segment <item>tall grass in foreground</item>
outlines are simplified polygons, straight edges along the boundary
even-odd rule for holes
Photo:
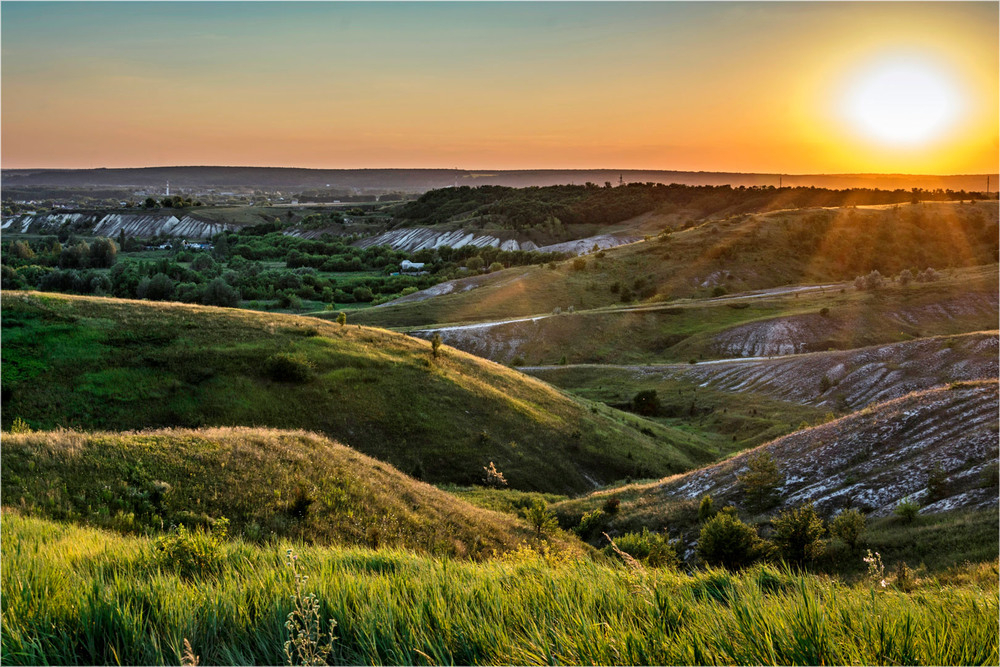
[[[641,572],[584,560],[568,561],[523,552],[487,564],[436,560],[404,552],[297,546],[300,570],[310,575],[306,592],[317,593],[324,626],[337,622],[330,662],[358,664],[533,664],[550,663],[621,664],[880,664],[996,664],[998,607],[995,564],[987,564],[980,578],[962,587],[930,585],[910,594],[863,585],[851,587],[823,578],[759,566],[736,576],[717,569],[689,575],[667,570]],[[285,563],[287,545],[257,547],[238,542],[225,542],[219,573],[182,577],[156,556],[153,541],[27,518],[5,510],[2,520],[2,664],[88,663],[179,664],[187,637],[203,664],[283,664],[287,616],[293,609],[294,575]]]

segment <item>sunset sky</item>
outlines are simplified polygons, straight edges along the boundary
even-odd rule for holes
[[[203,3],[3,3],[0,7],[2,30],[2,162],[3,168],[183,165],[292,166],[326,168],[399,167],[494,168],[621,168],[798,173],[984,173],[998,170],[998,3]]]

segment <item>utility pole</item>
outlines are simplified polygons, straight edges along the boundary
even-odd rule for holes
[[[623,176],[620,172],[619,182],[619,186],[622,186],[623,184]]]
[[[783,188],[782,187],[782,176],[783,175],[779,174],[779,189]]]

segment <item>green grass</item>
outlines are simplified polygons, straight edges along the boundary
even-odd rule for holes
[[[757,567],[738,575],[714,570],[685,574],[670,570],[635,571],[584,559],[568,560],[527,551],[485,564],[434,560],[399,551],[326,548],[294,545],[300,571],[309,575],[305,591],[318,595],[321,616],[337,622],[331,662],[337,664],[996,664],[998,608],[995,565],[965,570],[950,583],[924,580],[912,593],[860,584],[852,586],[770,567]],[[222,543],[219,555],[223,566],[215,573],[183,578],[170,563],[156,557],[154,541],[29,519],[7,510],[3,514],[3,631],[0,657],[4,664],[177,664],[187,638],[203,664],[283,664],[284,621],[292,608],[292,572],[284,563],[288,542],[256,547],[239,541]]]
[[[441,485],[440,489],[473,505],[487,509],[517,515],[522,510],[530,507],[536,500],[540,500],[547,505],[565,500],[567,496],[549,493],[527,492],[504,488],[500,489],[480,486],[463,487],[455,485]]]
[[[719,456],[756,446],[796,430],[804,423],[813,424],[826,419],[826,410],[774,399],[748,392],[727,392],[704,387],[694,382],[650,374],[636,373],[627,369],[608,366],[568,366],[528,371],[532,375],[589,400],[599,401],[614,406],[626,407],[638,392],[651,389],[656,391],[661,407],[660,416],[650,418],[665,425],[686,430],[714,446]]]
[[[18,417],[36,429],[126,430],[156,427],[261,426],[318,431],[409,473],[420,472],[425,481],[480,484],[484,467],[493,461],[515,489],[568,493],[593,489],[592,479],[604,483],[627,477],[651,477],[693,468],[714,456],[682,433],[631,415],[579,401],[535,379],[447,347],[435,360],[429,343],[395,333],[301,317],[195,306],[49,294],[6,292],[3,301],[3,424],[7,427]],[[298,382],[281,381],[270,374],[268,360],[280,354],[299,355],[311,368],[308,379]]]
[[[506,515],[478,508],[449,494],[405,476],[391,467],[317,435],[304,432],[240,428],[226,429],[148,431],[136,434],[57,432],[4,434],[2,496],[24,513],[136,533],[157,533],[172,525],[183,524],[190,528],[210,526],[223,517],[230,522],[230,531],[256,542],[285,537],[325,544],[392,546],[441,555],[480,558],[517,548],[533,534],[525,525]],[[553,548],[581,550],[575,539],[557,535],[551,543]]]

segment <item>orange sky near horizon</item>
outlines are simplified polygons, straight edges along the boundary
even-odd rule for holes
[[[70,168],[193,165],[511,169],[556,168],[615,168],[800,173],[996,173],[999,153],[997,3],[406,3],[60,3],[2,2],[2,167],[7,168]],[[884,61],[911,61],[940,79],[947,104],[930,133],[907,143],[882,141],[844,110],[846,98]],[[931,113],[938,100],[916,99],[886,110],[883,132],[899,124],[891,114]],[[860,102],[864,114],[897,102],[880,98]]]

